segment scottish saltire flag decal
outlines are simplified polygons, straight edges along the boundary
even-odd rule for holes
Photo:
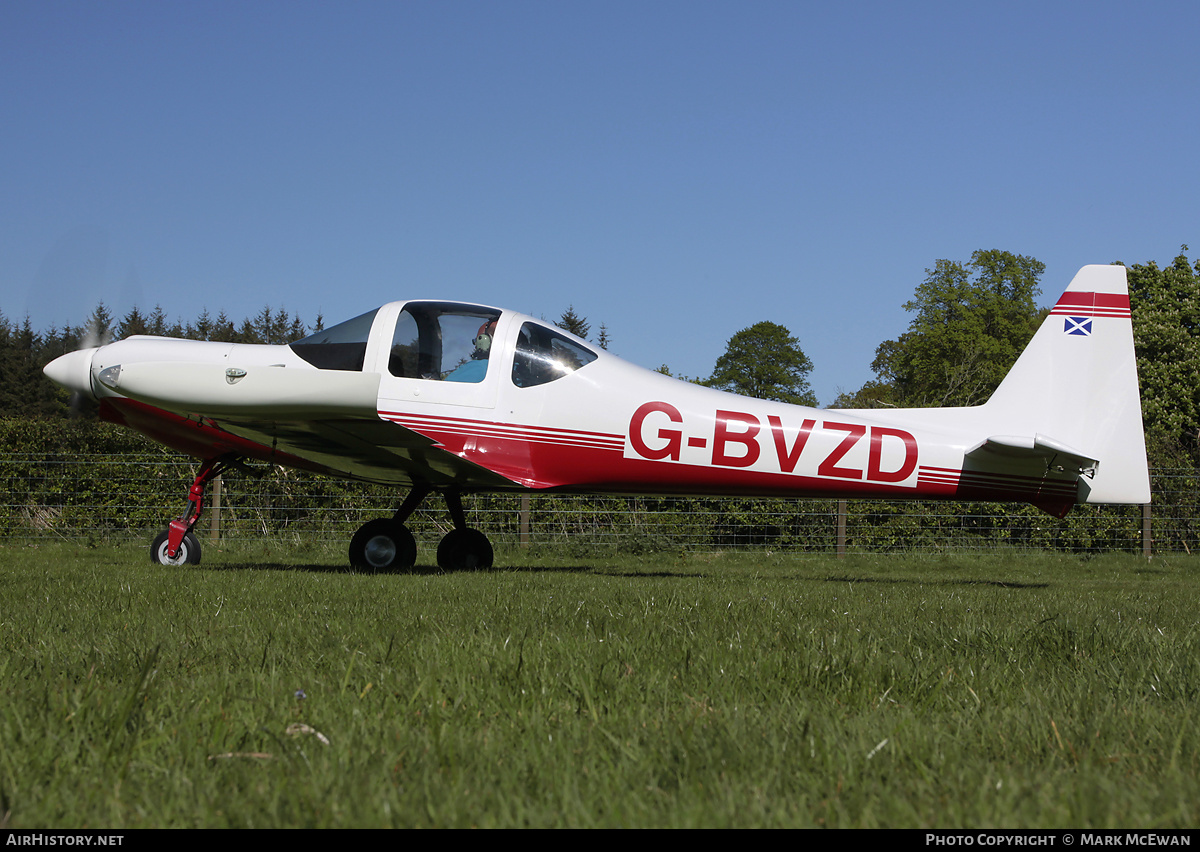
[[[1064,331],[1068,335],[1089,336],[1092,332],[1092,322],[1090,318],[1084,317],[1069,316],[1065,318]]]

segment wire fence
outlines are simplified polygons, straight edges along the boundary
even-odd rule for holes
[[[468,523],[486,533],[497,547],[520,547],[571,554],[709,551],[755,548],[777,551],[831,553],[933,552],[1006,548],[1055,550],[1067,552],[1190,553],[1200,546],[1200,502],[1195,499],[1200,478],[1195,470],[1157,470],[1152,473],[1152,504],[1145,506],[1078,506],[1066,519],[1057,520],[1029,506],[960,502],[799,499],[604,497],[549,494],[477,495],[467,499]],[[87,543],[113,539],[148,540],[181,512],[194,469],[187,460],[161,452],[106,454],[0,454],[0,540],[60,540]],[[382,487],[345,482],[279,468],[267,468],[264,475],[228,474],[208,489],[208,509],[195,530],[202,542],[272,540],[344,543],[367,520],[392,514],[404,494]],[[432,495],[408,523],[419,543],[432,547],[451,527],[450,517],[440,499]]]

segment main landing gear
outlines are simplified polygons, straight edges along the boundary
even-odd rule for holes
[[[364,524],[352,538],[349,549],[349,559],[352,567],[370,571],[409,568],[415,564],[417,551],[415,539],[404,524],[432,489],[426,485],[417,485],[404,501],[393,517],[375,519]],[[489,569],[493,563],[493,549],[485,535],[481,531],[467,527],[459,491],[452,490],[443,493],[455,527],[441,541],[437,550],[437,565],[446,570]]]
[[[192,531],[203,511],[205,486],[229,468],[237,465],[237,459],[231,456],[204,461],[189,491],[188,504],[183,514],[171,522],[167,528],[154,539],[150,549],[151,562],[164,565],[200,564],[201,548],[198,540]]]

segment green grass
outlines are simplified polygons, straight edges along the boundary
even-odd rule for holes
[[[17,546],[0,546],[0,826],[13,827],[639,826],[1190,827],[1200,822],[1200,615],[1200,560],[1011,553],[989,556],[788,557],[765,554],[563,559],[500,552],[501,570],[446,574],[430,568],[376,577],[344,571],[342,551],[207,550],[201,569],[168,569],[150,565],[144,547]]]

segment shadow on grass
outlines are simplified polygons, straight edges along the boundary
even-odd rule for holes
[[[205,564],[203,570],[226,571],[298,572],[317,574],[336,574],[370,576],[420,576],[523,573],[532,574],[596,574],[615,578],[636,579],[665,579],[669,578],[690,579],[703,578],[705,574],[690,570],[629,571],[584,564],[568,565],[508,566],[495,566],[485,569],[470,569],[448,570],[435,565],[417,565],[413,567],[364,571],[342,564],[290,563],[267,561],[239,561],[217,565]],[[1015,589],[1042,589],[1051,587],[1050,583],[971,578],[885,577],[839,575],[820,578],[807,575],[797,575],[795,579],[831,583],[947,586],[986,586]]]
[[[372,571],[356,569],[344,564],[288,563],[265,561],[240,561],[216,565],[206,564],[200,566],[203,570],[222,571],[268,571],[371,576],[426,576],[460,574],[493,574],[517,572],[540,573],[590,573],[599,570],[592,566],[583,565],[571,566],[539,566],[535,567],[515,566],[495,566],[485,569],[469,569],[447,570],[435,565],[418,565],[408,568],[381,569]],[[632,574],[628,576],[651,576]]]
[[[885,577],[857,577],[841,576],[839,577],[827,577],[823,581],[845,583],[908,584],[933,586],[946,585],[952,586],[961,585],[972,586],[977,585],[1021,589],[1036,589],[1049,588],[1051,584],[1044,582],[1032,583],[1009,581],[959,578],[953,579],[907,578]]]

